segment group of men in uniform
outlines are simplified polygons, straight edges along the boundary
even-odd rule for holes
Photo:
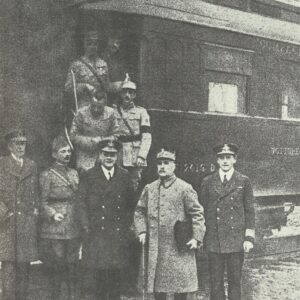
[[[211,300],[225,300],[224,281],[224,270],[226,265],[228,277],[228,300],[241,300],[240,283],[244,254],[254,247],[254,222],[253,193],[249,178],[234,170],[238,150],[235,144],[224,144],[215,148],[219,171],[205,178],[201,184],[199,197],[191,185],[176,176],[176,153],[171,149],[161,149],[156,157],[158,179],[144,187],[140,196],[137,192],[152,140],[149,115],[145,109],[134,104],[137,86],[128,77],[121,83],[111,83],[108,78],[106,62],[96,56],[96,43],[92,35],[85,40],[85,56],[71,66],[66,85],[67,89],[74,88],[80,100],[80,106],[72,122],[69,138],[57,136],[52,143],[53,164],[38,176],[36,164],[25,156],[27,139],[23,130],[14,130],[5,136],[11,155],[0,159],[0,260],[2,264],[2,287],[4,300],[25,300],[27,296],[30,261],[41,259],[47,271],[51,283],[53,300],[59,299],[62,281],[67,283],[69,299],[76,299],[76,267],[81,246],[81,299],[119,300],[121,293],[122,270],[130,265],[130,237],[133,230],[143,249],[140,283],[143,291],[153,293],[156,300],[165,300],[168,293],[173,293],[176,299],[185,300],[188,293],[198,290],[198,284],[195,251],[203,242],[209,258]],[[174,226],[177,221],[191,223],[191,232],[185,250],[179,249],[174,238]],[[120,93],[120,103],[112,108],[107,106],[107,93],[112,91]],[[76,170],[68,167],[73,145],[76,153]]]

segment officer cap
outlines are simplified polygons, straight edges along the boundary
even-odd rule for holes
[[[237,154],[238,150],[238,146],[236,144],[230,143],[226,143],[224,144],[218,145],[213,148],[215,153],[218,155],[230,154],[235,156]]]
[[[84,39],[87,40],[98,40],[98,32],[95,30],[91,30],[93,31],[87,31],[84,35]]]
[[[162,148],[157,154],[157,160],[164,159],[168,159],[174,161],[176,160],[176,155],[175,151],[167,150],[166,150]]]
[[[60,150],[60,149],[68,146],[72,149],[72,148],[65,137],[63,136],[59,136],[55,137],[52,143],[52,152],[56,152]]]
[[[6,142],[14,141],[18,141],[27,142],[27,140],[25,132],[23,129],[14,129],[12,130],[11,130],[5,134],[5,138]]]
[[[127,72],[126,75],[125,79],[122,84],[121,88],[123,89],[127,89],[136,90],[137,88],[135,83],[131,81],[130,77],[129,76]]]
[[[100,142],[99,141],[98,147],[100,151],[108,152],[112,152],[116,153],[122,148],[122,144],[120,142],[113,140],[104,140]]]

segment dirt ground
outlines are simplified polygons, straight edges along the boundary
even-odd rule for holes
[[[245,259],[244,271],[242,281],[243,295],[242,300],[300,300],[300,254],[286,255],[284,257],[272,256],[261,258]],[[34,266],[31,272],[29,300],[50,300],[50,294],[47,280],[40,270],[40,267]],[[189,300],[204,300],[209,298],[207,267],[205,261],[200,261],[199,272],[200,290],[194,295],[189,295]],[[141,299],[141,295],[133,295],[129,296],[122,296],[123,300],[134,300]],[[4,300],[1,296],[0,300]],[[61,300],[65,300],[64,296]],[[171,299],[173,297],[167,297]]]

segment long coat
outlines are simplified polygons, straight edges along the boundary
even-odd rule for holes
[[[200,201],[204,208],[206,227],[206,233],[204,241],[205,248],[210,252],[221,253],[228,253],[239,252],[243,250],[243,243],[245,239],[245,233],[246,229],[250,229],[254,230],[255,224],[254,203],[253,190],[249,178],[234,170],[233,175],[224,188],[220,178],[219,171],[203,179],[200,195]]]
[[[115,166],[114,175],[110,181],[107,180],[100,165],[99,164],[85,173],[80,180],[78,195],[79,215],[82,227],[89,227],[89,234],[83,238],[82,259],[82,264],[86,267],[100,269],[112,269],[125,267],[128,263],[128,255],[127,246],[129,230],[133,217],[134,201],[132,185],[127,171]]]
[[[172,292],[179,293],[192,292],[198,290],[197,270],[195,256],[195,251],[179,252],[174,239],[174,226],[177,220],[184,221],[191,217],[193,230],[193,237],[199,241],[202,241],[205,230],[202,206],[198,202],[197,194],[194,190],[191,185],[178,178],[174,177],[169,184],[163,185],[159,179],[145,186],[135,211],[134,222],[137,234],[145,232],[148,237],[148,249],[146,259],[146,289],[149,293],[158,292]]]
[[[24,160],[22,169],[11,156],[0,158],[0,261],[7,261],[30,262],[38,259],[37,242],[37,214],[39,206],[38,184],[37,169],[36,164],[32,161],[26,158]]]

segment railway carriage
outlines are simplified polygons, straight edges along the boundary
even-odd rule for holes
[[[300,222],[297,216],[300,199],[300,80],[300,8],[286,1],[252,0],[210,1],[155,0],[53,1],[47,5],[42,1],[32,1],[36,9],[21,8],[20,12],[23,17],[18,24],[9,19],[5,24],[13,24],[12,31],[17,35],[8,37],[8,46],[2,47],[6,76],[0,79],[1,86],[8,86],[1,95],[2,129],[9,127],[13,120],[20,119],[26,123],[29,131],[33,132],[31,154],[42,165],[47,156],[45,150],[51,139],[62,127],[64,118],[61,104],[65,101],[63,86],[68,66],[72,60],[81,54],[83,32],[97,29],[101,40],[100,49],[107,36],[117,35],[122,41],[118,58],[111,63],[111,79],[118,80],[124,77],[124,72],[129,72],[138,85],[138,104],[147,108],[151,116],[153,141],[149,160],[153,162],[155,153],[163,144],[176,148],[178,155],[177,175],[192,183],[197,190],[203,177],[217,170],[212,147],[216,144],[229,140],[240,145],[237,168],[250,177],[253,183],[256,200],[258,243],[257,253],[274,253],[300,250]],[[156,177],[152,162],[145,175],[148,181]],[[26,17],[37,15],[41,26]],[[13,54],[7,50],[10,46],[14,47]]]

